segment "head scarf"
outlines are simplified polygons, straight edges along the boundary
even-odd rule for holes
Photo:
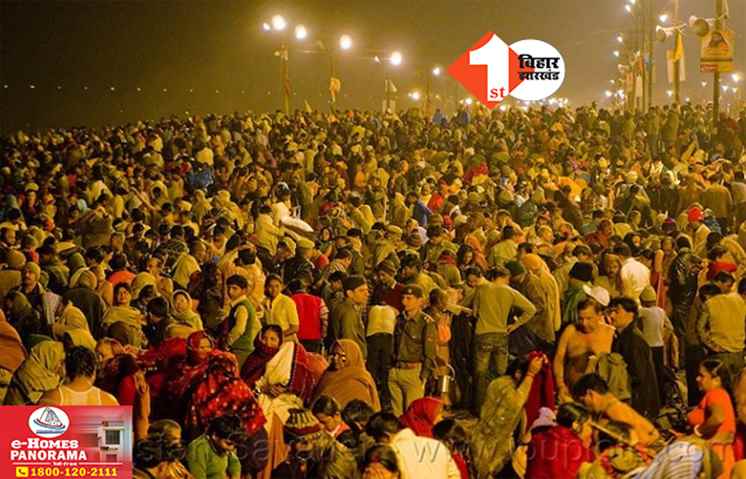
[[[403,426],[412,429],[416,435],[426,437],[432,437],[432,428],[435,424],[436,419],[443,407],[443,403],[440,399],[432,397],[425,397],[414,401],[410,405],[404,415],[400,416],[400,421]]]
[[[157,282],[155,277],[151,273],[147,272],[139,272],[133,279],[131,286],[132,298],[138,298],[141,291],[148,285],[153,286],[154,289],[157,289]]]
[[[187,363],[181,363],[181,368],[177,372],[178,376],[168,386],[168,391],[176,400],[187,404],[187,415],[183,423],[191,434],[204,431],[211,420],[230,411],[241,419],[246,434],[250,436],[265,424],[265,418],[249,387],[239,376],[236,358],[233,354],[214,349],[204,361],[195,362],[194,354],[199,346],[199,342],[204,338],[212,339],[202,330],[190,335],[187,341]]]
[[[267,363],[272,359],[279,350],[279,346],[273,348],[269,347],[262,342],[262,336],[270,328],[266,325],[254,339],[254,350],[247,358],[241,370],[241,376],[248,385],[253,388],[255,384],[264,374]],[[283,343],[282,333],[280,332],[280,344]]]
[[[71,342],[73,346],[82,346],[87,348],[91,350],[91,351],[95,351],[97,343],[93,337],[87,329],[77,328],[79,329],[71,329],[66,331],[65,335],[70,337]]]
[[[125,321],[116,321],[108,327],[108,336],[116,340],[121,344],[125,345],[140,346],[141,340],[137,330],[129,323]]]
[[[188,358],[194,358],[199,347],[199,345],[202,339],[208,339],[212,347],[216,346],[215,345],[214,341],[207,332],[203,331],[196,331],[190,335],[187,339],[187,354]]]
[[[327,369],[321,378],[314,394],[314,398],[324,395],[335,398],[342,408],[352,400],[359,399],[371,405],[375,411],[380,410],[380,401],[374,380],[365,367],[362,351],[355,341],[347,339],[339,339],[334,346],[342,349],[347,359],[345,366],[339,369]]]
[[[54,389],[59,385],[61,378],[57,371],[64,360],[65,356],[63,344],[57,341],[45,340],[32,347],[30,355],[15,372],[13,383],[20,389],[23,394],[25,403],[37,403],[44,392]]]
[[[70,280],[70,289],[81,287],[85,287],[94,290],[97,285],[97,278],[95,274],[89,268],[85,267],[86,268],[81,268],[76,271],[73,274]]]
[[[192,304],[191,296],[184,290],[181,289],[174,292],[172,296],[172,316],[179,322],[197,330],[202,329],[202,323],[200,315],[191,308]],[[189,305],[188,310],[181,312],[177,312],[175,305],[177,295],[184,295],[186,298]]]

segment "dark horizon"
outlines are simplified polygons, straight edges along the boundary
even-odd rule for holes
[[[244,111],[273,111],[281,108],[280,63],[273,53],[279,45],[278,39],[261,31],[262,22],[279,12],[293,23],[304,23],[309,31],[309,41],[300,49],[308,49],[321,35],[332,39],[345,32],[353,38],[354,48],[335,63],[343,87],[337,108],[380,109],[383,91],[384,70],[370,59],[373,51],[402,50],[405,65],[388,73],[399,89],[398,109],[416,105],[405,94],[413,88],[425,89],[422,74],[437,64],[444,68],[485,32],[492,30],[509,43],[526,38],[537,38],[553,44],[563,54],[568,68],[565,83],[555,96],[570,98],[570,107],[596,100],[604,106],[603,94],[616,74],[616,34],[632,29],[632,18],[624,12],[624,1],[592,2],[585,0],[538,0],[512,1],[446,0],[394,2],[308,0],[206,1],[11,1],[0,2],[0,131],[84,125],[95,126],[156,119],[173,114]],[[325,56],[301,51],[290,52],[290,77],[294,92],[292,108],[303,108],[306,100],[313,109],[328,110],[329,59]],[[689,32],[685,38],[687,81],[682,84],[682,96],[697,102],[711,97],[711,86],[702,89],[700,81],[712,82],[712,75],[698,73],[698,38]],[[746,50],[743,31],[746,26],[746,1],[731,1],[729,25],[736,31],[736,70],[746,71]],[[656,77],[654,103],[666,102],[665,48],[672,45],[656,43]],[[713,16],[714,0],[681,0],[680,15]],[[468,95],[453,79],[442,77],[433,80],[433,93],[459,99]],[[656,0],[656,12],[664,11],[668,2]],[[723,95],[726,102],[734,95]]]

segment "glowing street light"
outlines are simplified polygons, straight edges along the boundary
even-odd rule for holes
[[[373,59],[375,63],[381,63],[381,61],[379,57],[375,55]]]
[[[729,90],[729,86],[727,85],[723,85],[722,88],[723,91],[726,92]]]
[[[706,82],[708,81],[702,81],[701,84],[702,87],[706,87],[708,83]]]
[[[731,76],[732,81],[736,83],[740,82],[742,78],[740,74],[738,73],[733,73]]]
[[[266,22],[265,21],[262,25],[263,30],[266,31],[271,31],[272,28],[270,24]]]
[[[672,97],[674,92],[671,90],[667,90],[666,93],[669,98]]]
[[[616,39],[618,43],[622,43],[624,42],[624,38],[622,34],[618,34],[616,38]]]
[[[295,36],[297,40],[303,40],[307,37],[308,33],[307,30],[304,25],[297,25],[295,28]]]
[[[618,50],[614,50],[613,53],[614,56],[618,58],[619,56],[620,58],[620,51]]]
[[[349,50],[352,46],[352,40],[350,36],[345,34],[340,37],[339,42],[340,49],[345,50]]]
[[[605,96],[608,98],[610,98],[613,94],[610,90],[606,90],[605,92]]]
[[[626,9],[627,13],[631,13],[632,11],[632,6],[630,4],[626,4],[625,7],[625,11]]]
[[[435,67],[434,69],[433,67],[432,74],[435,76],[439,76],[441,73],[441,68],[439,67]]]
[[[394,51],[390,56],[389,61],[393,66],[400,66],[403,60],[402,54],[398,51]]]
[[[272,17],[271,22],[272,28],[277,31],[281,31],[285,29],[287,27],[287,23],[283,16],[279,15],[276,15]]]
[[[420,92],[415,90],[415,91],[410,92],[409,95],[410,98],[415,101],[419,101],[421,97],[421,96]]]
[[[660,14],[658,18],[661,23],[664,24],[668,21],[669,17],[668,14]]]

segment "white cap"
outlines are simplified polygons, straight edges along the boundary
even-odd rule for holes
[[[610,301],[610,297],[609,293],[605,288],[598,286],[592,286],[584,285],[583,290],[588,297],[590,297],[600,304],[605,307],[609,305]]]

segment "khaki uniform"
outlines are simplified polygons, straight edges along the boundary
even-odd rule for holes
[[[408,318],[403,311],[398,317],[394,333],[394,345],[393,364],[388,376],[388,386],[390,391],[394,415],[400,416],[413,401],[424,396],[425,388],[425,382],[430,376],[436,365],[437,347],[437,331],[436,322],[429,316],[423,312],[419,312],[412,318]]]

